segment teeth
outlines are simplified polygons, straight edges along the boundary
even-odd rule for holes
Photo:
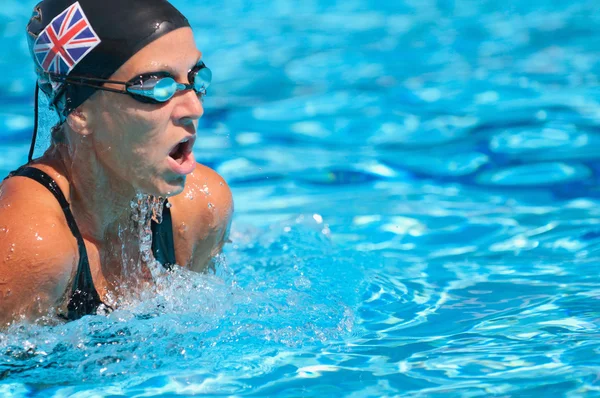
[[[180,143],[185,143],[189,141],[189,138],[186,138],[182,140],[181,139]]]

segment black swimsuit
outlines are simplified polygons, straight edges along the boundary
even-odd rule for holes
[[[8,178],[14,176],[20,176],[29,178],[38,182],[48,189],[58,201],[65,215],[69,228],[77,241],[79,253],[79,260],[70,298],[68,304],[68,314],[64,317],[69,320],[75,320],[87,315],[95,314],[102,305],[110,311],[111,307],[103,303],[93,283],[88,257],[83,238],[76,223],[67,200],[54,180],[44,172],[36,168],[24,166],[9,174]],[[152,250],[156,260],[160,262],[166,269],[170,269],[175,262],[175,255],[171,216],[169,208],[165,205],[163,209],[163,222],[159,224],[152,221]]]

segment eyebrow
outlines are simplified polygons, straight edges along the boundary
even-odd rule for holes
[[[163,69],[155,70],[149,70],[145,72],[139,73],[135,76],[137,77],[138,76],[156,73],[163,73],[165,72],[171,75],[171,76],[175,76],[178,72],[170,66],[166,64],[163,64],[159,66]],[[189,68],[190,70],[200,62],[202,58],[202,53],[198,51],[198,56],[194,64]]]

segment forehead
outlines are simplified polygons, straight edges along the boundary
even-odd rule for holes
[[[192,30],[186,27],[171,32],[152,42],[143,48],[126,62],[112,77],[116,80],[127,80],[133,76],[150,72],[162,71],[166,71],[170,72],[174,75],[186,76],[189,69],[195,65],[202,55],[196,46]]]

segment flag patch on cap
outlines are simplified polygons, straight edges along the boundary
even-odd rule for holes
[[[90,52],[102,42],[93,29],[82,9],[78,1],[76,2],[52,20],[40,34],[34,44],[33,48],[34,56],[41,68],[46,72],[67,75]]]

